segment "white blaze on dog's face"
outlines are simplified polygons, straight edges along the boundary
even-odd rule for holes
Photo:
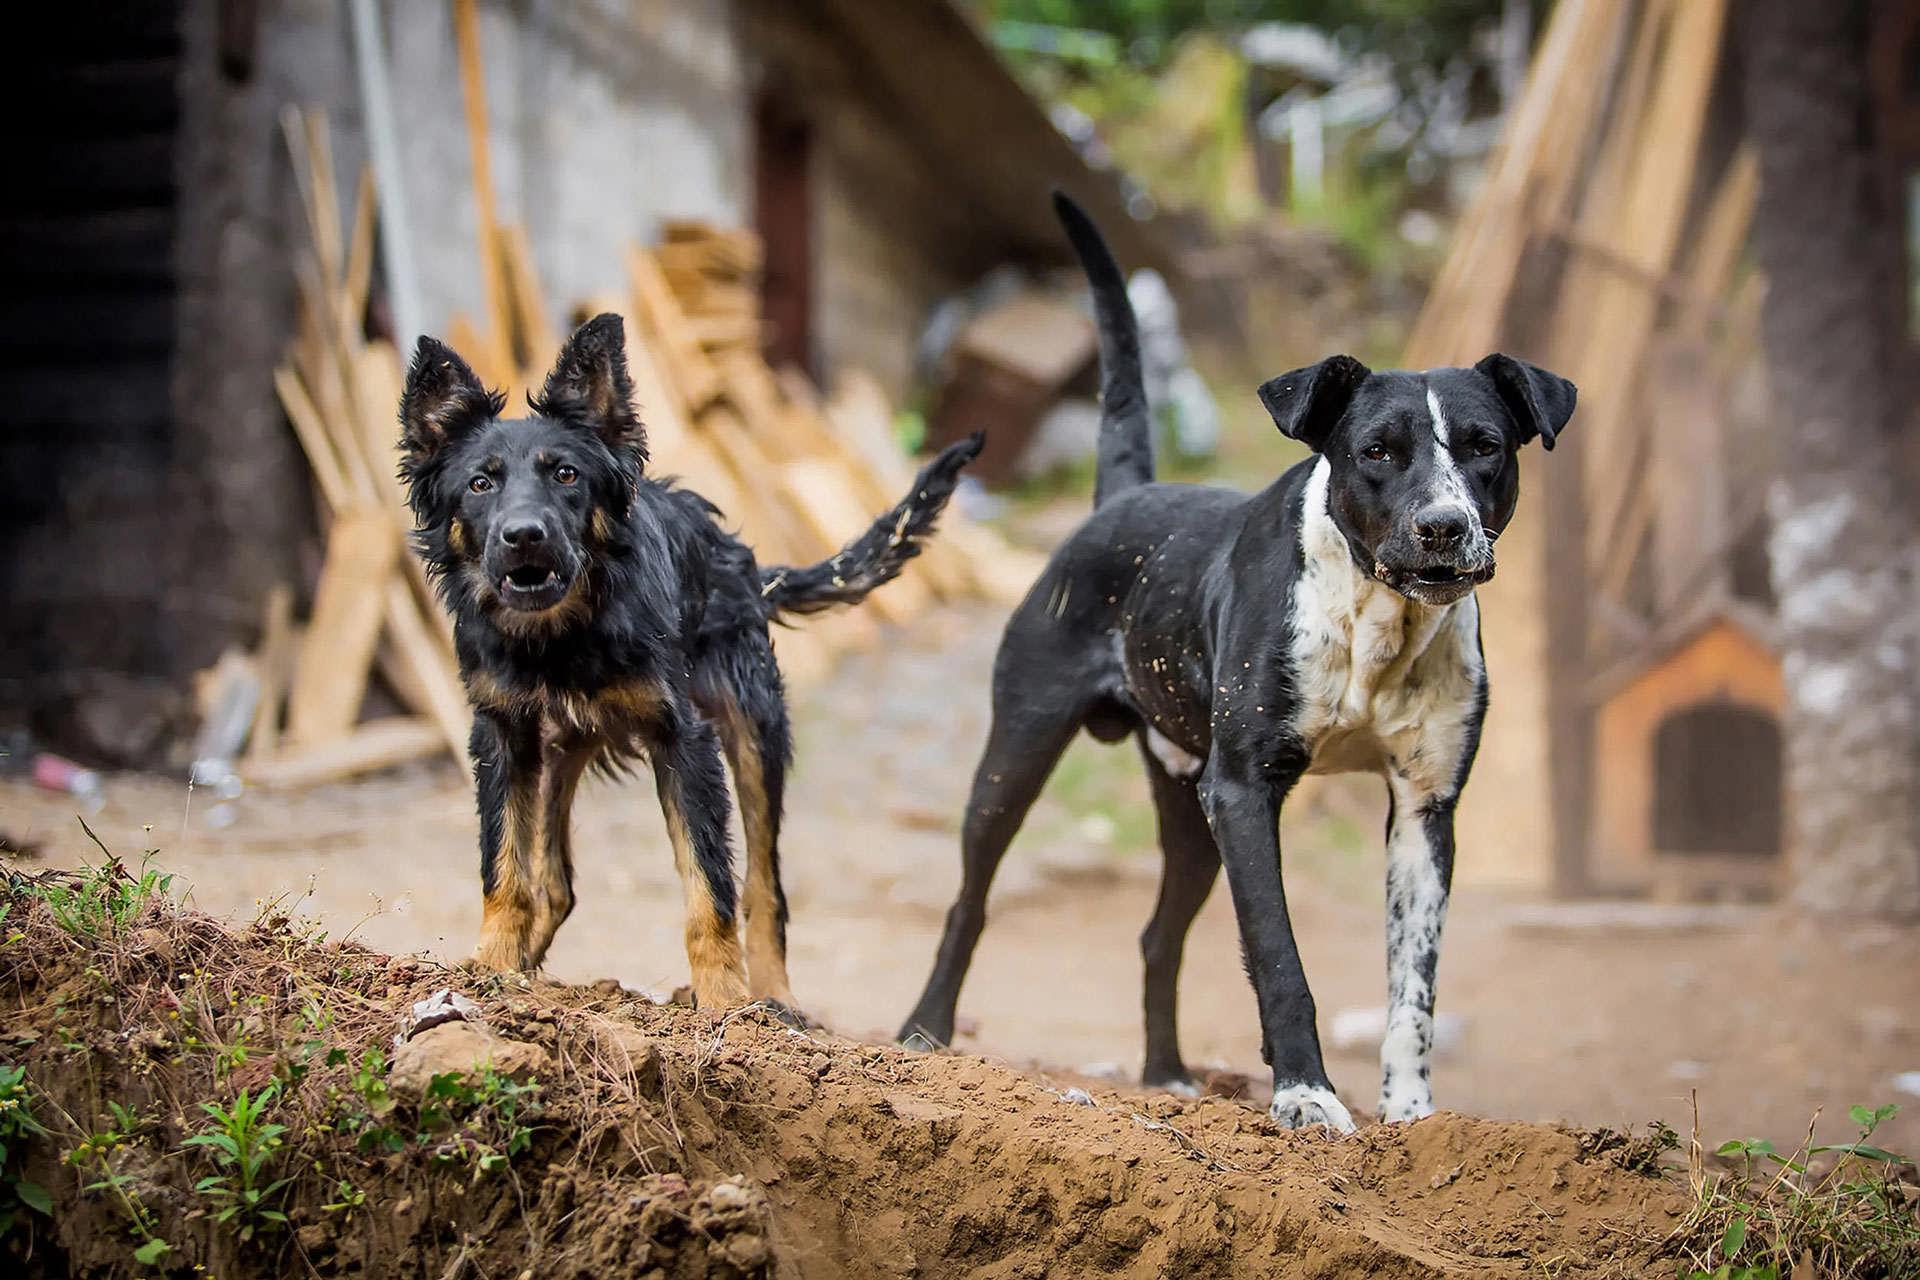
[[[1343,355],[1271,380],[1259,392],[1282,431],[1316,449],[1329,463],[1329,511],[1355,559],[1373,577],[1422,604],[1444,604],[1460,598],[1494,574],[1493,541],[1508,524],[1518,501],[1517,450],[1537,435],[1549,447],[1572,413],[1575,395],[1572,383],[1509,357],[1494,354],[1471,369],[1376,373]]]

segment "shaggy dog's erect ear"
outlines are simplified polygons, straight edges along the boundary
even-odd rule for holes
[[[1489,378],[1521,431],[1520,443],[1524,444],[1538,436],[1549,451],[1574,412],[1578,392],[1571,382],[1539,367],[1503,354],[1495,353],[1488,356],[1474,366],[1476,371]]]
[[[539,397],[529,399],[534,410],[544,416],[594,430],[611,449],[631,451],[644,463],[646,456],[644,431],[633,406],[633,388],[626,365],[623,321],[619,315],[605,312],[582,325],[565,343]]]
[[[1361,382],[1371,373],[1367,366],[1348,355],[1335,355],[1315,365],[1285,373],[1259,386],[1258,396],[1283,434],[1302,442],[1318,453],[1322,450]]]
[[[453,350],[432,337],[421,336],[410,367],[400,405],[401,449],[405,459],[403,474],[413,474],[449,444],[471,432],[504,411],[504,394],[486,390],[469,366]]]

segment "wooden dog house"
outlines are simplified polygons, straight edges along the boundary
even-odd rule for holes
[[[1595,731],[1595,805],[1590,880],[1597,891],[1652,891],[1656,896],[1767,895],[1777,887],[1784,832],[1781,721],[1786,697],[1779,664],[1762,636],[1765,621],[1737,608],[1722,608],[1676,634],[1669,650],[1598,701]]]

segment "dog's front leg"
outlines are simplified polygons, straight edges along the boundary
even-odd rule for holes
[[[1393,809],[1389,829],[1387,871],[1388,1018],[1381,1049],[1382,1079],[1379,1114],[1386,1121],[1410,1121],[1433,1113],[1430,1073],[1436,969],[1454,859],[1454,799],[1441,797],[1398,774],[1388,774]]]
[[[719,743],[711,726],[688,711],[674,717],[675,723],[661,731],[650,746],[656,783],[685,897],[685,943],[696,1001],[701,1008],[722,1009],[746,1002],[747,986],[736,921],[738,899],[727,832],[729,805]]]
[[[1272,1068],[1275,1088],[1268,1115],[1287,1129],[1322,1124],[1346,1133],[1355,1129],[1349,1112],[1336,1096],[1325,1070],[1316,1028],[1316,1012],[1291,927],[1281,873],[1277,824],[1281,801],[1304,770],[1301,762],[1227,761],[1217,745],[1201,778],[1200,795],[1225,869],[1241,933],[1247,968],[1255,990],[1261,1023],[1263,1056]]]
[[[541,759],[537,722],[529,717],[515,717],[485,708],[477,710],[470,739],[479,814],[481,869],[484,897],[483,920],[472,963],[489,970],[519,971],[538,962],[533,950],[537,888],[531,860],[539,834]]]

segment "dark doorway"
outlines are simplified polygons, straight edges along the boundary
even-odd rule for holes
[[[776,368],[790,363],[817,377],[812,340],[812,279],[811,126],[785,97],[763,92],[755,107],[755,228],[763,243],[762,314],[766,323],[763,344],[766,357]]]
[[[1654,846],[1662,852],[1778,856],[1782,843],[1782,744],[1778,723],[1765,712],[1730,702],[1700,704],[1670,715],[1657,730],[1654,753]]]

